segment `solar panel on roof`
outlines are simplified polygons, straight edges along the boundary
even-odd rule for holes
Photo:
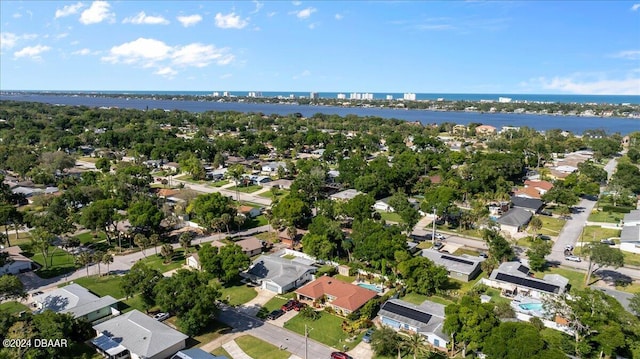
[[[554,285],[530,279],[518,277],[503,273],[499,273],[496,275],[496,279],[523,286],[540,290],[551,293],[559,293],[559,287]]]
[[[527,274],[529,273],[529,268],[528,268],[525,266],[521,265],[516,269],[526,275]]]
[[[444,254],[441,258],[461,263],[468,265],[472,265],[475,263],[473,262],[459,258],[445,255]]]
[[[432,316],[429,314],[416,310],[412,308],[405,307],[392,302],[386,302],[381,309],[386,310],[392,313],[400,315],[404,317],[412,319],[417,321],[423,323],[427,324]]]

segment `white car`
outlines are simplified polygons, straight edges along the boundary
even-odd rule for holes
[[[571,245],[566,245],[565,248],[565,250],[572,251],[573,251],[574,247]]]
[[[160,313],[158,313],[153,316],[154,319],[159,321],[163,321],[169,318],[171,314],[162,312]]]
[[[440,233],[436,233],[435,236],[436,239],[441,240],[445,240],[445,236],[444,235]]]
[[[565,259],[569,261],[580,262],[581,262],[581,261],[580,257],[573,255],[569,255],[571,256],[565,256]]]

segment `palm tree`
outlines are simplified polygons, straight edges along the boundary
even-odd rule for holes
[[[93,259],[92,257],[93,257],[89,252],[85,251],[81,253],[76,257],[76,261],[81,267],[86,267],[87,275],[88,277],[89,275],[89,271],[88,269]]]
[[[539,217],[535,216],[530,220],[529,224],[530,230],[531,228],[534,232],[534,238],[537,237],[538,231],[543,227],[543,223],[541,219]]]
[[[173,247],[169,244],[164,244],[161,249],[161,255],[164,259],[164,261],[163,261],[165,264],[171,261],[174,251]]]
[[[236,189],[237,201],[240,202],[239,199],[239,187],[238,187],[241,179],[243,179],[243,176],[245,172],[245,167],[242,165],[238,164],[233,166],[228,169],[227,174],[229,177],[233,179],[236,185],[235,187]]]
[[[100,266],[102,257],[104,256],[104,252],[100,251],[96,251],[93,253],[92,260],[95,260],[98,268],[98,275],[100,278],[101,274],[101,270]]]
[[[223,213],[221,216],[221,220],[224,224],[226,228],[227,232],[227,234],[230,234],[229,225],[231,222],[233,218],[232,217],[229,213]]]
[[[192,240],[193,240],[193,236],[191,232],[184,232],[180,235],[179,242],[182,248],[184,248],[185,252],[186,253],[191,244]]]
[[[418,356],[423,357],[423,355],[429,353],[428,357],[431,356],[425,341],[425,338],[422,334],[415,333],[403,339],[401,346],[406,348],[409,354],[412,354],[413,359],[416,359]]]
[[[240,229],[247,219],[248,218],[243,215],[236,215],[233,220],[238,230],[240,230]]]
[[[110,270],[109,268],[111,263],[113,263],[114,259],[113,255],[109,253],[104,253],[101,259],[101,261],[102,263],[107,265],[107,275],[109,274]]]
[[[145,250],[148,244],[148,239],[144,234],[140,233],[139,233],[134,236],[134,243],[141,249],[144,256],[146,257]]]
[[[149,244],[154,247],[155,253],[157,256],[157,246],[159,242],[159,235],[154,233],[149,236]]]
[[[287,234],[292,241],[293,243],[293,241],[297,235],[297,231],[296,227],[292,226],[288,226],[290,227],[287,227]]]

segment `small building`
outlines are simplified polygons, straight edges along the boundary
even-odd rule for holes
[[[496,220],[500,226],[500,230],[513,235],[523,230],[527,225],[531,219],[533,215],[532,213],[526,210],[519,208],[512,208]]]
[[[0,268],[0,275],[9,274],[16,274],[21,273],[32,270],[33,261],[22,254],[22,249],[18,246],[10,246],[12,247],[4,248],[0,249],[0,253],[8,253],[8,259],[7,263]]]
[[[566,292],[568,284],[568,279],[558,274],[546,274],[542,279],[533,277],[532,276],[528,267],[519,262],[514,261],[502,263],[498,268],[493,270],[489,278],[483,278],[482,283],[494,288],[501,289],[504,296],[513,297],[517,295],[521,295],[536,298],[541,298],[545,295],[558,295]]]
[[[363,194],[363,193],[357,190],[353,189],[349,189],[342,191],[334,194],[330,196],[330,200],[348,201],[354,198],[358,195]]]
[[[314,274],[317,270],[312,261],[305,260],[304,258],[295,257],[291,259],[285,258],[280,253],[271,255],[263,255],[256,259],[248,270],[242,276],[259,285],[264,289],[280,294],[284,293],[314,279]]]
[[[290,189],[293,181],[291,180],[283,179],[279,179],[277,180],[268,182],[263,185],[263,186],[274,187],[279,189],[283,189],[288,190]]]
[[[237,210],[238,214],[240,214],[246,217],[247,218],[254,218],[260,215],[261,213],[260,209],[249,206],[246,206],[242,205],[244,206],[239,206]]]
[[[374,209],[378,211],[389,212],[395,212],[394,208],[388,203],[391,197],[386,197],[375,202],[374,207]]]
[[[188,336],[149,316],[137,310],[135,310],[94,326],[98,336],[91,341],[99,353],[111,359],[132,357],[142,359],[165,359],[186,347],[186,340]]]
[[[285,171],[287,170],[285,162],[270,162],[262,165],[261,172],[262,174],[267,175],[272,175],[277,173],[279,168],[282,167]]]
[[[77,284],[70,284],[70,285],[58,288],[52,291],[38,295],[33,298],[35,307],[40,311],[51,310],[57,313],[68,313],[72,314],[74,318],[82,318],[92,323],[100,322],[112,316],[117,316],[121,313],[116,309],[118,300],[110,296],[98,297],[85,288]]]
[[[492,135],[496,133],[496,127],[489,125],[481,125],[476,127],[475,126],[475,131],[476,135],[483,135],[487,136],[488,135]]]
[[[450,341],[449,336],[444,333],[442,328],[444,323],[445,315],[445,306],[428,300],[418,306],[398,299],[391,299],[383,304],[378,314],[381,324],[390,327],[397,331],[416,333],[425,336],[429,344],[438,349],[447,350],[447,345]]]
[[[370,300],[377,296],[376,292],[356,285],[344,282],[332,277],[327,276],[323,276],[295,291],[298,300],[305,301],[311,301],[315,306],[330,307],[338,314],[347,315],[359,309]]]
[[[475,278],[481,271],[481,263],[483,259],[479,257],[474,257],[465,255],[461,256],[457,256],[450,254],[441,252],[431,249],[424,249],[421,253],[422,256],[427,258],[434,262],[437,265],[445,266],[451,278],[467,282]]]
[[[242,252],[249,257],[252,257],[261,253],[262,253],[264,246],[264,242],[256,237],[249,237],[236,242],[234,243],[238,245],[242,248]]]
[[[539,199],[512,196],[511,199],[512,207],[526,210],[533,214],[537,213],[541,210],[544,205],[543,201]]]
[[[186,259],[186,265],[189,267],[199,271],[202,270],[200,262],[198,253],[191,253]]]

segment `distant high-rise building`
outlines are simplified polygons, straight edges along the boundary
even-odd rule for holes
[[[229,96],[229,92],[228,91],[224,91],[223,94],[224,97],[228,97]]]
[[[510,103],[512,102],[512,98],[503,97],[499,97],[498,102],[501,103]]]
[[[213,92],[213,96],[215,97],[219,97],[219,92]]]
[[[414,101],[416,100],[416,94],[414,93],[404,93],[403,95],[403,99],[405,100]]]
[[[362,99],[362,94],[358,93],[351,93],[349,97],[349,99],[354,100],[358,100]]]
[[[248,93],[248,97],[256,98],[258,97],[262,97],[262,93],[260,92],[258,92],[252,91]]]
[[[363,94],[362,95],[362,99],[365,100],[373,100],[373,94],[371,93],[365,93]]]
[[[386,100],[393,100],[393,95],[386,95]]]
[[[309,98],[312,99],[317,99],[319,98],[319,94],[316,92],[310,92],[310,94]]]
[[[337,99],[346,99],[346,95],[343,93],[338,93],[337,95]]]

